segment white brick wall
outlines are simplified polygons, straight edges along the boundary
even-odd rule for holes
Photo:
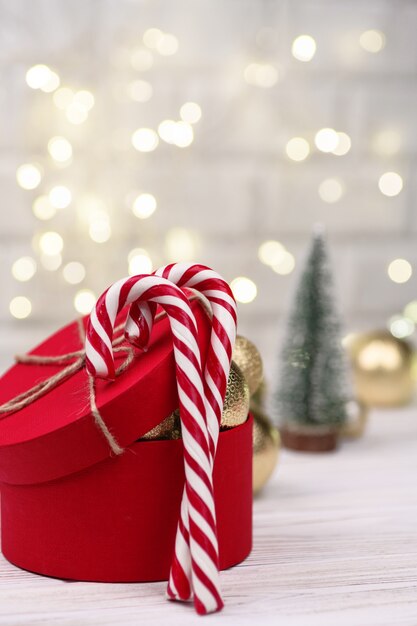
[[[60,274],[40,270],[30,283],[19,284],[10,276],[11,263],[21,255],[31,254],[31,236],[43,229],[57,229],[67,241],[63,260],[80,259],[89,267],[84,285],[99,293],[108,283],[127,273],[126,255],[132,247],[147,247],[156,265],[165,261],[163,242],[166,231],[173,226],[189,227],[199,234],[198,259],[213,266],[229,279],[244,274],[256,280],[259,295],[253,303],[240,306],[240,330],[258,342],[270,372],[274,370],[286,313],[312,225],[319,220],[327,226],[340,304],[348,330],[377,327],[416,296],[417,257],[416,164],[417,130],[416,104],[417,88],[417,4],[411,0],[318,0],[311,2],[296,0],[175,0],[95,0],[31,0],[1,0],[0,5],[0,313],[0,369],[6,367],[15,352],[28,349],[51,330],[74,315],[72,300],[77,288],[66,286]],[[108,58],[140,41],[143,31],[152,25],[175,34],[181,43],[177,56],[160,59],[144,77],[154,85],[154,96],[148,104],[117,102],[113,94],[139,75],[121,63],[116,67]],[[139,126],[156,126],[163,118],[178,118],[178,109],[186,99],[200,102],[204,117],[195,130],[195,144],[182,151],[163,144],[149,156],[115,149],[112,143],[115,132],[130,133]],[[63,83],[93,90],[97,103],[86,125],[70,126],[51,103],[51,96],[29,90],[24,79],[27,68],[36,63],[49,63],[60,75]],[[41,224],[32,216],[31,203],[36,194],[19,189],[14,179],[17,165],[33,160],[43,163],[46,174],[42,190],[53,184],[67,184],[73,192],[75,202],[50,222]],[[326,125],[349,133],[353,150],[342,158],[315,152],[304,163],[292,163],[285,157],[285,143],[294,135],[303,135],[312,143],[316,131]],[[108,244],[93,244],[75,219],[78,197],[93,190],[108,202],[115,234]],[[256,260],[258,244],[271,237],[281,240],[296,257],[297,269],[291,276],[280,277]],[[249,62],[265,59],[278,65],[281,79],[273,89],[261,89],[245,84],[242,71]],[[159,208],[148,222],[136,221],[124,204],[125,193],[138,187],[156,194]],[[75,148],[72,167],[58,170],[47,161],[46,142],[55,134],[69,136]],[[402,150],[394,157],[378,156],[372,149],[373,136],[386,128],[396,128],[403,136]],[[312,63],[298,63],[290,54],[292,38],[307,32],[317,40],[317,53]],[[404,286],[390,282],[385,272],[388,262],[399,255],[409,259],[416,273]],[[347,191],[338,204],[325,205],[316,190],[322,179],[334,176],[342,178]],[[371,55],[358,48],[358,35],[371,27],[385,31],[387,43],[382,53]],[[378,191],[378,178],[387,169],[400,172],[405,182],[401,195],[387,199]],[[8,310],[9,300],[20,293],[33,300],[33,316],[21,322],[12,319]],[[262,28],[263,48],[256,43],[256,36]]]

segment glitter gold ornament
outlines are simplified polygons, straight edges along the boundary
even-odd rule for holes
[[[241,370],[233,360],[232,360],[228,381],[226,394],[223,409],[221,423],[221,427],[233,427],[245,422],[247,418],[249,410],[249,403],[250,399],[249,388],[244,375]]]
[[[233,359],[243,373],[249,386],[249,390],[251,395],[255,393],[259,386],[263,377],[263,369],[262,360],[259,352],[255,345],[245,337],[237,334],[235,345],[233,349]]]
[[[174,439],[181,439],[181,428],[180,421],[179,408],[166,418],[159,424],[153,428],[140,438],[142,440]]]
[[[387,331],[382,330],[355,335],[347,341],[347,350],[353,366],[354,381],[358,400],[367,406],[382,407],[399,406],[407,404],[412,400],[415,387],[415,378],[414,374],[415,358],[411,345],[402,339],[395,338]]]
[[[253,428],[253,489],[254,493],[258,493],[270,478],[277,463],[280,445],[280,436],[278,431],[264,413],[255,411],[251,408],[254,419]]]

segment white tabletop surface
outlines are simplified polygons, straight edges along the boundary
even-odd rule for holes
[[[66,582],[37,576],[16,568],[0,556],[0,624],[10,626],[37,624],[59,626],[168,624],[172,626],[203,623],[229,625],[248,624],[294,626],[417,626],[417,408],[372,412],[365,436],[359,441],[344,443],[337,453],[315,456],[284,451],[272,480],[254,505],[254,545],[252,553],[245,563],[222,573],[222,586],[226,606],[222,613],[202,618],[196,617],[191,606],[168,602],[164,597],[165,583],[141,584],[105,584]]]

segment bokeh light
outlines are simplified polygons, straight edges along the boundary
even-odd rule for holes
[[[32,205],[32,209],[33,213],[38,219],[43,220],[47,220],[53,218],[56,214],[56,208],[52,205],[48,196],[46,195],[42,195],[37,197],[34,201]]]
[[[63,209],[69,206],[72,200],[72,195],[69,189],[66,186],[58,185],[52,188],[49,192],[48,197],[51,205],[57,209]]]
[[[389,321],[388,326],[391,333],[394,337],[400,338],[404,338],[412,335],[415,329],[415,325],[413,321],[407,317],[397,316],[393,316]]]
[[[36,261],[31,257],[26,256],[18,259],[13,263],[11,271],[14,278],[21,282],[25,282],[31,279],[34,275],[36,271],[37,267]]]
[[[64,280],[70,284],[77,284],[81,283],[84,279],[86,275],[86,271],[84,266],[81,262],[73,261],[66,264],[62,270],[63,274]]]
[[[153,94],[153,89],[152,85],[148,81],[142,80],[135,80],[128,85],[128,93],[131,99],[137,102],[144,103],[150,100]]]
[[[153,129],[149,128],[138,128],[133,134],[131,139],[133,147],[137,150],[141,152],[150,152],[156,149],[158,145],[159,141],[157,133]]]
[[[285,250],[282,256],[278,262],[272,265],[272,269],[278,274],[283,275],[288,275],[294,270],[295,266],[295,258],[289,251]]]
[[[72,146],[70,142],[65,138],[60,136],[56,136],[51,138],[48,143],[48,151],[53,160],[59,163],[65,163],[71,160],[72,154]]]
[[[333,178],[327,178],[321,182],[318,188],[318,192],[320,197],[324,202],[329,203],[334,203],[340,200],[344,192],[344,188],[343,183],[339,179]]]
[[[40,257],[40,262],[44,269],[51,272],[58,270],[62,263],[62,255],[58,253],[54,254],[42,253]]]
[[[156,199],[152,194],[148,193],[140,193],[135,199],[132,206],[132,211],[134,215],[140,219],[146,219],[150,217],[155,211],[157,207],[157,203]]]
[[[151,273],[153,268],[152,261],[148,253],[145,249],[141,248],[135,248],[129,253],[128,258],[128,266],[130,275],[143,274],[147,274]]]
[[[195,258],[197,249],[197,240],[195,234],[186,228],[177,227],[169,230],[166,235],[165,242],[165,252],[167,257],[170,262],[185,261],[190,261]]]
[[[230,284],[233,294],[236,300],[241,303],[250,303],[256,298],[257,294],[257,287],[255,283],[249,277],[239,276],[232,280]]]
[[[410,263],[405,259],[401,258],[397,258],[390,262],[388,269],[388,275],[391,280],[396,283],[405,283],[411,278],[412,274],[412,267]]]
[[[180,111],[180,116],[183,121],[189,124],[194,124],[200,121],[202,116],[202,112],[201,108],[197,103],[193,102],[186,102],[181,106]]]
[[[412,300],[414,301],[409,302],[404,309],[403,314],[404,312],[404,316],[410,319],[414,322],[417,323],[417,300]]]
[[[305,139],[301,137],[294,137],[288,141],[286,145],[286,153],[289,158],[294,161],[299,162],[305,160],[309,156],[310,152],[310,147],[309,142]]]
[[[73,301],[75,310],[82,315],[86,315],[90,313],[95,305],[96,301],[96,296],[92,290],[88,289],[82,289],[76,293]]]
[[[398,173],[394,172],[386,172],[379,177],[378,185],[381,192],[383,194],[390,197],[393,197],[397,195],[402,191],[403,187],[403,182],[402,178]]]
[[[89,235],[92,240],[97,243],[104,243],[108,241],[112,235],[112,231],[111,226],[109,220],[107,216],[102,215],[102,216],[93,219],[89,226]]]
[[[300,35],[294,39],[291,50],[294,57],[298,60],[303,62],[307,62],[311,61],[314,56],[316,52],[316,43],[313,37],[309,35]]]
[[[46,255],[54,256],[59,254],[62,252],[64,245],[63,238],[57,232],[51,231],[47,231],[42,234],[39,239],[39,247],[42,252]]]
[[[269,266],[277,265],[285,255],[285,247],[278,241],[273,240],[269,240],[262,243],[259,247],[258,252],[258,256],[261,262]]]
[[[248,84],[264,88],[272,88],[278,81],[279,75],[276,67],[269,63],[251,63],[244,69],[244,79]]]
[[[19,186],[26,190],[32,190],[39,186],[42,179],[42,174],[40,168],[33,164],[27,163],[18,167],[16,174],[16,178]]]
[[[338,134],[334,129],[330,128],[322,128],[316,133],[314,141],[317,149],[325,153],[330,153],[337,149],[339,142],[339,138]]]
[[[24,296],[16,296],[10,301],[9,305],[9,309],[12,316],[17,319],[25,319],[31,314],[32,310],[32,305],[30,299]]]
[[[386,41],[385,34],[378,30],[374,30],[373,29],[362,32],[359,38],[359,42],[362,49],[370,53],[377,53],[381,51],[385,46]]]
[[[351,139],[347,133],[343,132],[337,132],[338,140],[336,147],[332,150],[332,154],[338,156],[342,156],[346,154],[350,151],[351,147]]]

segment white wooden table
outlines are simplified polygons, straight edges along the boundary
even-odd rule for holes
[[[254,504],[254,547],[251,555],[244,564],[222,573],[222,584],[226,606],[223,613],[199,619],[190,607],[164,600],[165,583],[143,584],[103,584],[68,582],[40,577],[15,568],[0,557],[0,624],[10,626],[29,624],[69,626],[143,624],[221,624],[225,626],[256,623],[289,626],[417,626],[417,408],[373,413],[365,436],[360,441],[347,443],[335,454],[315,456],[284,451],[274,478]]]

